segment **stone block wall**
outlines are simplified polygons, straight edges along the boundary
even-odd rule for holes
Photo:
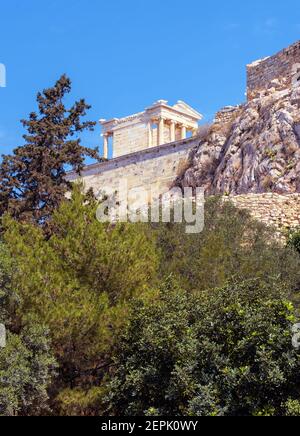
[[[275,55],[259,61],[257,61],[247,66],[247,88],[248,100],[256,98],[263,94],[267,94],[272,90],[278,91],[286,89],[297,83],[297,82],[300,77],[300,41],[299,41]]]
[[[113,157],[116,158],[123,156],[126,154],[130,154],[144,150],[149,142],[149,126],[142,122],[140,122],[133,125],[128,126],[124,126],[124,128],[116,130],[114,133]],[[158,146],[158,128],[153,127],[151,131],[151,141],[152,147]],[[171,134],[169,125],[164,125],[164,143],[168,145],[171,141]],[[180,141],[181,137],[181,132],[179,128],[177,128],[175,134],[176,141]]]
[[[166,193],[173,185],[176,179],[187,167],[191,150],[199,144],[199,139],[196,137],[169,144],[163,145],[127,155],[119,157],[103,163],[88,166],[82,173],[82,178],[86,189],[93,188],[95,194],[101,192],[103,188],[108,187],[114,190],[118,190],[120,180],[126,179],[129,190],[142,187],[150,192],[151,187],[156,186],[160,194]],[[69,172],[68,179],[72,181],[79,179],[77,175]]]
[[[86,189],[92,188],[96,194],[105,191],[106,187],[118,191],[120,180],[126,179],[129,191],[142,187],[148,192],[150,201],[150,191],[155,185],[158,194],[163,194],[173,187],[175,180],[186,169],[190,162],[191,151],[199,145],[199,138],[195,137],[171,144],[167,144],[127,155],[99,164],[89,166],[82,172],[82,178]],[[293,194],[281,195],[273,193],[264,193],[262,194],[248,194],[236,196],[224,196],[224,201],[231,201],[237,208],[248,210],[254,218],[267,225],[276,228],[278,239],[282,239],[289,229],[300,227],[300,194]],[[77,175],[70,173],[67,178],[72,181],[78,179]]]
[[[218,112],[216,114],[215,118],[214,123],[219,125],[220,124],[224,124],[231,123],[234,119],[235,117],[238,113],[241,107],[240,105],[236,106],[229,106],[225,107]]]
[[[274,227],[278,231],[278,236],[282,236],[290,229],[296,228],[300,226],[300,194],[295,194],[281,195],[273,193],[265,193],[263,194],[248,194],[244,195],[227,197],[227,200],[231,200],[236,207],[248,210],[254,218],[267,225]]]
[[[132,153],[136,151],[143,150],[148,143],[149,133],[148,127],[144,122],[140,122],[133,125],[128,126],[124,126],[124,128],[115,131],[114,138],[113,157],[118,157],[123,155]]]

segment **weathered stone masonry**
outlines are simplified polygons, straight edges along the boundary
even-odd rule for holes
[[[239,106],[227,106],[217,112],[214,120],[214,124],[219,125],[230,123],[232,123],[232,122],[234,118],[238,113],[241,107],[241,105],[237,105]]]
[[[273,91],[280,91],[291,87],[300,81],[300,41],[299,41],[275,55],[255,62],[247,66],[247,88],[248,100],[251,100],[267,94]]]
[[[149,191],[152,185],[157,185],[160,194],[167,192],[172,186],[178,175],[183,172],[186,168],[191,150],[199,144],[199,140],[196,136],[192,138],[148,149],[138,152],[119,157],[101,164],[91,165],[87,167],[82,173],[82,178],[86,189],[93,188],[95,193],[101,192],[106,186],[114,190],[118,190],[120,180],[126,179],[129,191],[141,187]],[[75,181],[79,176],[71,173],[68,178]]]
[[[124,156],[98,165],[92,165],[86,168],[82,175],[86,189],[93,188],[96,193],[102,190],[104,186],[109,186],[117,190],[119,186],[119,181],[125,177],[128,183],[128,188],[132,189],[140,187],[149,188],[155,184],[158,184],[160,192],[165,192],[172,187],[175,179],[184,169],[188,162],[191,150],[198,145],[199,138],[192,138],[172,144],[165,145]],[[262,194],[249,194],[234,196],[224,197],[224,200],[230,201],[237,207],[241,209],[248,210],[254,218],[269,226],[273,226],[280,233],[285,234],[288,230],[299,227],[300,223],[300,194],[281,195],[273,193],[266,193]],[[70,174],[70,180],[74,180],[77,176]]]
[[[266,224],[275,228],[284,235],[288,230],[299,227],[300,221],[300,194],[281,195],[272,193],[267,193],[263,194],[250,194],[227,197],[237,208],[249,210],[252,216],[256,219]]]

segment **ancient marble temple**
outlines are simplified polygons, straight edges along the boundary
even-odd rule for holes
[[[110,153],[115,158],[144,150],[150,148],[186,139],[188,137],[196,136],[198,131],[198,124],[203,116],[183,101],[178,101],[174,106],[170,106],[166,100],[159,100],[143,112],[119,119],[115,118],[111,120],[99,120],[102,126],[104,145],[104,157],[108,158]],[[111,146],[112,150],[108,150]]]

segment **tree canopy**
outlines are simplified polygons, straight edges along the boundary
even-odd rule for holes
[[[115,359],[116,370],[107,397],[108,413],[123,416],[155,415],[160,416],[250,416],[283,415],[299,407],[299,380],[300,356],[291,344],[291,328],[295,320],[294,307],[286,298],[282,290],[264,284],[258,280],[229,284],[222,288],[204,292],[199,295],[187,293],[169,279],[152,301],[146,302],[135,300],[129,325],[121,339]]]
[[[19,223],[8,217],[4,220],[5,231],[4,238],[7,247],[17,266],[13,279],[13,284],[21,299],[16,313],[24,323],[32,315],[49,327],[54,353],[60,365],[60,384],[59,391],[71,389],[71,394],[78,395],[78,389],[88,391],[100,384],[112,363],[112,355],[116,339],[126,323],[130,299],[134,296],[146,293],[155,281],[158,262],[155,244],[142,226],[119,224],[113,226],[97,222],[96,217],[97,203],[91,198],[89,203],[78,187],[74,189],[72,199],[63,201],[53,216],[52,237],[46,238],[41,228],[31,224]]]
[[[71,81],[67,76],[63,75],[52,88],[46,89],[37,95],[38,112],[32,112],[27,120],[22,120],[23,126],[28,130],[24,137],[25,145],[15,148],[13,155],[2,156],[2,161],[0,167],[0,216],[7,211],[16,218],[31,222],[44,223],[50,218],[51,214],[58,206],[71,186],[66,177],[66,169],[72,169],[79,173],[83,168],[86,156],[100,160],[97,150],[91,149],[82,145],[78,134],[94,128],[95,123],[84,119],[90,107],[83,98],[76,102],[69,108],[65,106],[64,99],[71,91]]]

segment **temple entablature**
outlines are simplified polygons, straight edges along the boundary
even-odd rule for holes
[[[185,139],[197,135],[199,126],[199,122],[202,118],[201,114],[182,101],[178,101],[174,106],[170,106],[166,100],[159,100],[144,111],[121,119],[115,118],[111,120],[100,120],[102,129],[104,157],[108,159],[109,153],[109,147],[112,146],[112,156],[115,158],[128,154],[165,144]]]

